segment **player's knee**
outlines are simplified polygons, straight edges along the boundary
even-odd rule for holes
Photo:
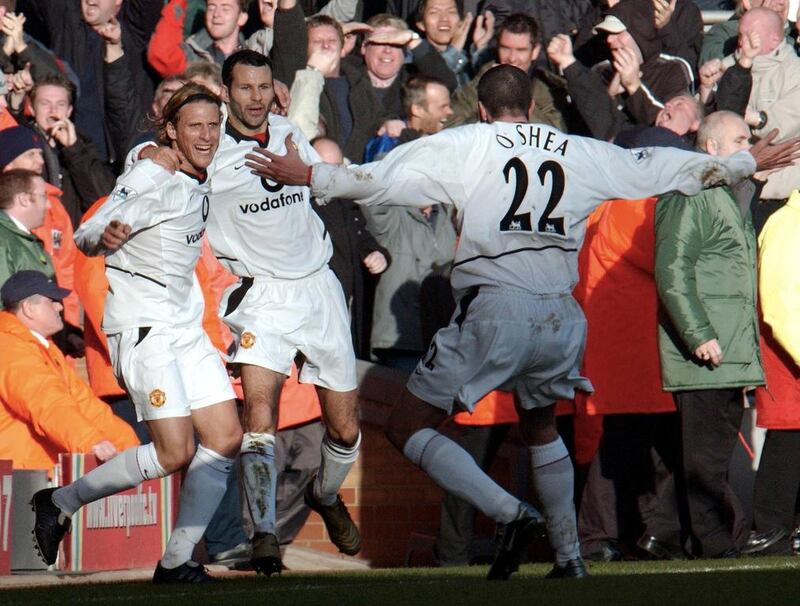
[[[357,421],[342,427],[336,428],[328,427],[326,430],[331,440],[346,447],[351,447],[355,445],[358,440],[360,432]]]
[[[158,450],[158,461],[168,475],[180,470],[188,466],[194,456],[195,450],[195,446],[193,442],[171,445],[167,448]]]
[[[411,436],[421,429],[437,427],[447,416],[446,412],[423,401],[406,389],[400,401],[392,410],[385,429],[385,434],[390,442],[399,450],[403,451],[406,443]]]
[[[230,429],[223,434],[214,437],[207,441],[210,443],[204,445],[214,451],[225,457],[234,458],[239,454],[242,444],[243,433],[240,427]]]

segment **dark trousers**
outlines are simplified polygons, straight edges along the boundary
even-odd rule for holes
[[[604,543],[620,543],[632,546],[642,534],[652,535],[664,542],[680,544],[680,522],[673,472],[679,464],[679,425],[677,413],[631,414],[608,415],[603,418],[603,435],[597,452],[591,464],[584,489],[578,519],[578,525],[582,554],[587,555],[602,549]]]
[[[743,415],[743,396],[741,388],[675,392],[674,397],[680,418],[681,438],[682,472],[693,540],[695,556],[716,557],[736,547],[734,525],[737,501],[733,507],[726,493],[732,494],[728,480],[728,470],[739,432]]]
[[[767,433],[755,482],[754,493],[754,526],[757,531],[762,532],[775,528],[783,529],[788,535],[795,527],[795,517],[800,489],[800,430],[769,430]]]

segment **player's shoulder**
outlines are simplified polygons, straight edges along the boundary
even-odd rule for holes
[[[305,141],[305,137],[297,126],[286,117],[275,114],[269,114],[268,122],[270,135],[270,139],[287,136],[292,133],[295,143],[300,136]]]
[[[123,174],[118,177],[115,187],[110,194],[110,198],[130,199],[168,187],[176,182],[174,175],[158,164],[149,159],[145,159],[136,162],[127,169]]]

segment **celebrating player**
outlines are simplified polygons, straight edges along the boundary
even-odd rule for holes
[[[240,279],[224,295],[219,313],[235,335],[236,349],[231,361],[240,365],[245,404],[241,459],[246,501],[254,526],[252,562],[255,569],[267,575],[281,571],[281,559],[275,528],[276,471],[274,454],[279,394],[294,360],[300,361],[300,381],[316,384],[327,432],[321,446],[322,462],[319,472],[304,494],[307,504],[322,516],[331,540],[342,552],[351,555],[359,552],[362,538],[337,492],[359,453],[360,436],[357,409],[355,359],[350,333],[348,312],[340,284],[328,266],[333,244],[318,216],[311,207],[309,187],[278,184],[250,173],[244,156],[256,146],[275,153],[284,152],[286,135],[292,134],[304,159],[314,163],[320,158],[296,128],[283,118],[269,113],[274,93],[270,60],[256,51],[244,50],[232,54],[223,65],[224,92],[228,102],[228,119],[211,175],[213,186],[207,234],[210,246],[221,263]],[[171,167],[180,160],[173,152],[152,146],[139,153]]]
[[[110,285],[103,320],[115,373],[130,395],[140,420],[145,419],[154,442],[127,450],[67,486],[36,492],[32,502],[36,515],[35,542],[47,564],[55,563],[59,543],[70,526],[70,517],[84,504],[188,467],[182,486],[177,523],[153,577],[153,583],[196,583],[213,581],[203,567],[189,559],[224,494],[231,466],[240,446],[242,434],[230,381],[219,355],[202,329],[203,297],[194,273],[209,212],[209,186],[206,171],[218,147],[221,119],[220,100],[204,87],[189,83],[177,91],[164,108],[158,141],[181,154],[180,170],[173,175],[149,160],[138,163],[120,177],[107,202],[75,234],[76,243],[88,254],[106,253],[106,276]],[[120,231],[118,239],[107,240],[105,230],[110,221]],[[194,431],[201,441],[195,450]]]
[[[453,411],[468,410],[489,391],[501,387],[514,390],[522,438],[529,450],[535,491],[541,504],[557,562],[548,577],[579,577],[587,574],[579,553],[573,498],[573,469],[566,448],[556,430],[554,412],[556,400],[573,398],[576,389],[591,390],[593,386],[579,373],[586,333],[586,319],[571,293],[577,281],[577,260],[589,213],[604,200],[612,198],[639,198],[676,189],[691,194],[719,181],[736,182],[755,171],[754,156],[775,158],[775,164],[786,164],[797,153],[798,141],[768,149],[767,142],[724,159],[666,148],[626,150],[598,141],[567,135],[544,125],[526,123],[532,104],[529,77],[519,69],[506,64],[489,70],[479,82],[479,110],[483,124],[455,128],[396,148],[380,162],[349,168],[326,164],[306,166],[290,144],[286,157],[258,150],[249,156],[250,167],[281,183],[311,183],[313,193],[323,199],[342,197],[368,204],[386,203],[419,206],[439,203],[455,205],[460,223],[460,242],[451,277],[458,304],[450,325],[439,331],[408,382],[406,391],[390,417],[387,432],[391,441],[447,491],[463,498],[505,527],[503,541],[489,573],[489,579],[507,579],[517,568],[525,545],[539,526],[539,515],[493,482],[464,450],[434,429]]]

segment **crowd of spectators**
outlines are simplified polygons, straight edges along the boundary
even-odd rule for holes
[[[778,130],[778,141],[800,135],[800,20],[785,0],[387,0],[0,0],[0,287],[19,271],[36,270],[63,288],[41,286],[28,297],[3,299],[0,351],[17,372],[3,361],[0,417],[14,418],[13,424],[0,423],[0,458],[13,458],[17,467],[40,466],[62,450],[106,454],[109,420],[98,407],[104,400],[120,415],[125,392],[110,377],[101,331],[97,268],[76,250],[71,235],[89,209],[112,190],[132,146],[151,139],[169,96],[188,80],[222,92],[221,64],[233,52],[246,47],[271,57],[276,97],[270,110],[294,121],[326,161],[359,163],[379,159],[399,144],[482,119],[476,93],[480,76],[496,63],[516,66],[529,75],[534,101],[529,120],[627,147],[668,146],[722,155]],[[590,320],[585,372],[599,390],[566,406],[577,417],[593,418],[576,456],[589,470],[579,519],[584,556],[591,558],[717,556],[762,552],[791,553],[800,476],[800,375],[797,289],[791,269],[796,239],[800,163],[706,196],[640,200],[618,211],[603,206],[591,217],[576,295]],[[411,373],[437,327],[445,325],[455,305],[446,284],[458,239],[458,219],[449,208],[360,207],[349,200],[317,209],[334,242],[333,267],[350,304],[357,356]],[[769,430],[757,481],[753,532],[742,530],[741,509],[724,481],[748,388],[763,385],[765,374],[772,389],[756,389],[758,423]],[[713,409],[725,407],[727,428],[712,440],[702,432],[715,424],[692,398]],[[730,326],[717,326],[705,299],[731,297],[740,306],[722,314]],[[70,365],[85,353],[94,395],[81,386]],[[471,553],[439,544],[442,564],[468,562]],[[490,433],[464,432],[473,453],[486,453]],[[71,436],[57,420],[75,408],[79,426]],[[719,293],[696,286],[702,279],[731,280]],[[470,537],[472,516],[459,513],[460,527],[449,534]],[[730,11],[705,29],[701,9]],[[34,322],[59,311],[65,320],[40,330]],[[752,351],[728,351],[727,338],[745,341]],[[760,332],[754,292],[761,282]],[[40,312],[49,291],[57,303]],[[719,209],[728,198],[736,202],[726,215]],[[47,391],[31,383],[46,375]],[[67,357],[55,353],[50,336]]]

